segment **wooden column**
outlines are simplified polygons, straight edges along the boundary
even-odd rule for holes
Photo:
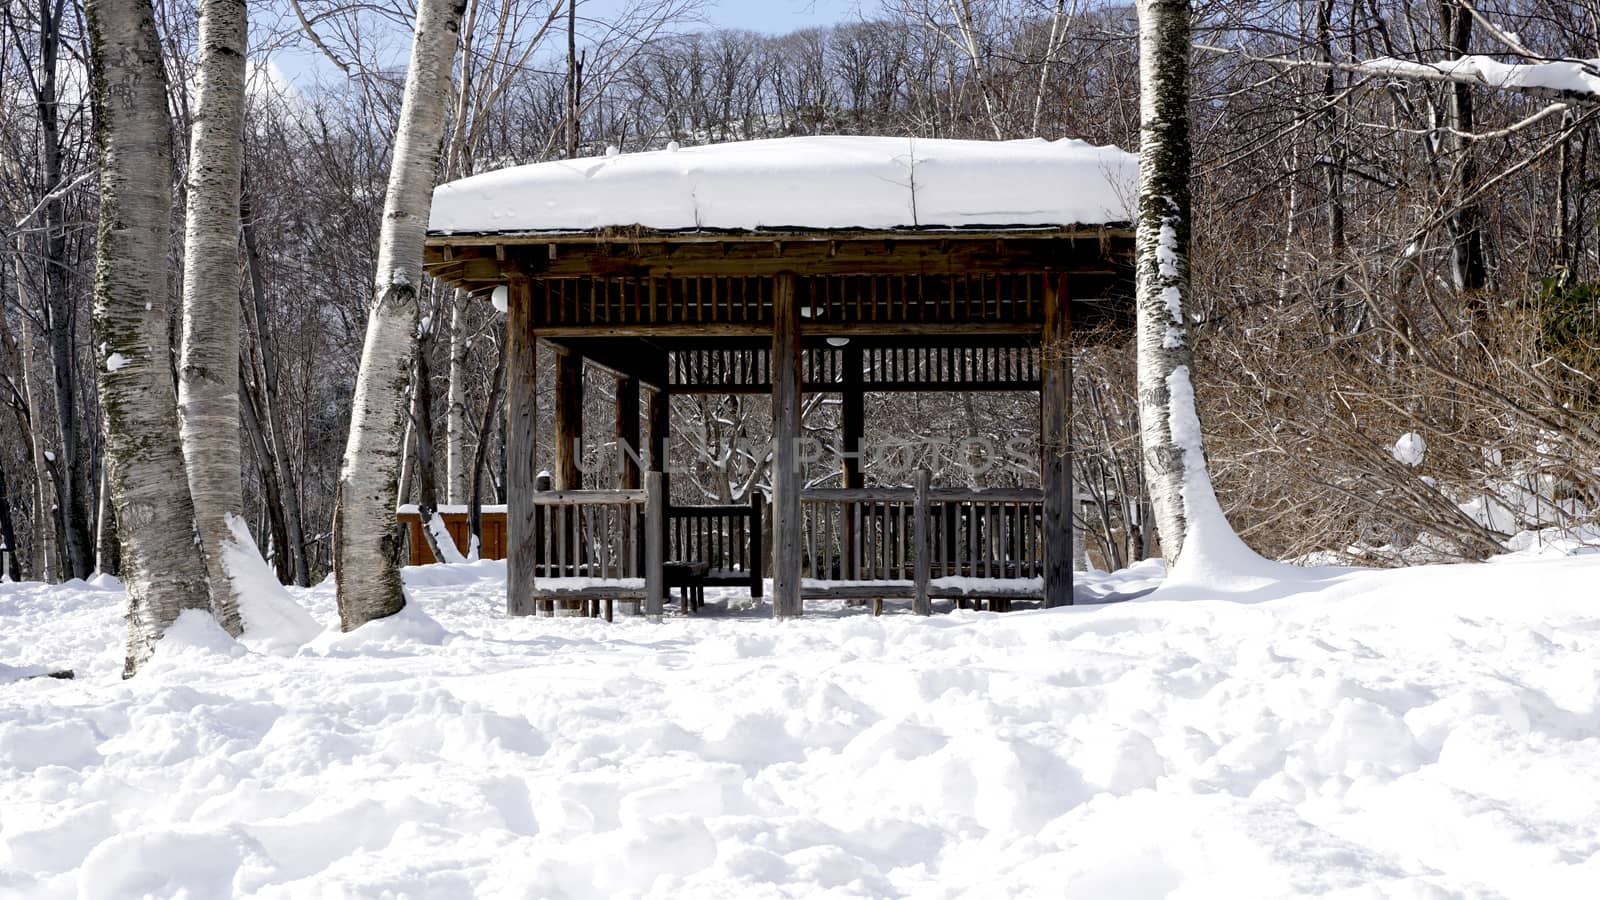
[[[645,504],[645,524],[644,567],[645,589],[644,613],[653,620],[659,620],[663,613],[665,593],[664,572],[664,544],[666,507],[664,473],[654,469],[644,474]]]
[[[859,489],[865,487],[860,455],[864,424],[863,355],[859,344],[848,344],[841,350],[841,450],[842,488]],[[853,516],[846,516],[843,523],[843,577],[852,578],[857,571],[857,519]],[[853,600],[849,603],[854,606],[864,605],[865,601]]]
[[[562,349],[557,352],[554,426],[555,430],[556,491],[582,490],[581,455],[581,443],[583,435],[583,358],[581,354]]]
[[[1072,604],[1072,470],[1070,452],[1071,380],[1071,358],[1069,348],[1071,325],[1068,278],[1063,274],[1047,280],[1044,302],[1044,319],[1042,336],[1040,458],[1043,502],[1044,600],[1046,608]]]
[[[635,377],[618,377],[616,385],[616,414],[615,433],[618,446],[618,459],[620,467],[620,488],[625,489],[636,489],[640,487],[640,469],[635,455],[641,453],[640,440],[640,384]]]
[[[842,404],[841,411],[842,487],[849,489],[859,489],[865,486],[862,470],[861,449],[864,427],[863,353],[859,344],[853,343],[842,348]]]
[[[648,421],[649,458],[646,466],[649,471],[666,472],[670,432],[670,396],[665,386],[648,392],[646,416]]]
[[[772,479],[773,615],[779,618],[796,617],[802,614],[801,581],[802,563],[800,534],[802,529],[801,493],[803,482],[800,458],[801,414],[800,318],[796,295],[796,278],[791,272],[776,276],[774,295],[774,323],[771,366],[774,455]]]
[[[536,390],[536,344],[532,318],[531,285],[527,279],[516,279],[510,285],[507,329],[505,405],[507,532],[507,615],[530,615],[534,613],[534,575],[537,563],[536,508],[533,499],[538,471],[535,458]]]
[[[931,577],[931,555],[932,549],[929,493],[931,484],[931,472],[925,467],[920,467],[915,471],[914,542],[914,583],[913,612],[920,615],[930,615],[932,610],[929,589]]]

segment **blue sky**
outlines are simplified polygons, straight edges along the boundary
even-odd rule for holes
[[[805,28],[830,25],[858,18],[863,10],[870,14],[878,7],[878,0],[706,0],[702,24],[687,24],[681,30],[742,29],[769,34],[782,34]],[[303,45],[274,51],[269,68],[274,77],[290,82],[317,75],[337,79],[337,73],[318,53]],[[624,6],[628,0],[579,0],[578,15],[603,20],[610,9]],[[280,26],[292,26],[293,21],[282,4],[267,3],[252,12],[256,20],[263,23],[276,20]],[[394,43],[395,52],[402,55],[408,40],[398,36]]]
[[[832,24],[856,17],[858,9],[865,8],[870,10],[875,4],[861,0],[716,0],[715,5],[705,12],[712,27],[747,29],[772,34],[780,34],[808,27]]]

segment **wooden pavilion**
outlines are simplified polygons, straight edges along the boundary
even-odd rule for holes
[[[800,616],[805,598],[908,599],[923,614],[937,597],[1007,608],[1018,597],[1053,606],[1072,602],[1069,344],[1075,323],[1129,316],[1133,238],[1126,202],[1136,162],[1121,151],[1073,142],[971,142],[865,138],[803,138],[544,163],[479,176],[439,188],[426,247],[426,271],[443,282],[486,297],[503,286],[509,315],[506,382],[508,612],[515,614],[597,611],[603,600],[641,600],[647,613],[660,614],[669,587],[683,586],[685,611],[693,610],[704,582],[747,582],[759,594],[769,544],[774,616]],[[932,485],[925,469],[910,484],[866,488],[859,456],[870,394],[901,391],[1038,391],[1041,399],[1039,489],[971,490]],[[667,503],[665,464],[671,394],[770,393],[773,419],[770,539],[761,506],[681,507]],[[640,447],[641,402],[647,427],[644,459],[625,459],[621,490],[584,490],[578,458],[585,362],[616,377],[616,438],[628,447]],[[836,392],[842,397],[841,488],[803,489],[801,398],[808,392]],[[535,491],[535,344],[556,351],[554,489]]]

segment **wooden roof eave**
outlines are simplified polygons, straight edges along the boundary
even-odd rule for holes
[[[817,275],[918,275],[1062,272],[1104,276],[1126,267],[1132,256],[1133,232],[1118,226],[1009,229],[1005,231],[945,230],[694,233],[601,232],[559,235],[502,234],[430,236],[425,249],[425,267],[432,277],[478,292],[522,274],[533,278],[767,276],[790,270]]]

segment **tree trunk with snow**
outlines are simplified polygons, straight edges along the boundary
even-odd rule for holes
[[[395,517],[406,385],[415,352],[423,247],[450,86],[451,71],[464,4],[463,0],[423,0],[419,3],[414,40],[398,127],[379,243],[375,290],[353,401],[351,426],[337,490],[333,542],[337,594],[343,630],[348,631],[374,619],[396,614],[405,603],[395,549],[398,538]]]
[[[91,0],[87,7],[93,60],[95,129],[100,152],[100,212],[93,315],[100,399],[105,419],[105,452],[122,545],[122,563],[128,598],[128,639],[125,674],[132,675],[150,656],[158,639],[183,609],[209,609],[205,571],[193,530],[194,513],[178,438],[177,405],[171,377],[167,295],[172,149],[163,57],[149,0]]]
[[[201,0],[199,7],[199,57],[197,99],[191,142],[185,237],[185,266],[178,392],[181,433],[190,491],[217,620],[235,637],[242,632],[237,596],[224,561],[233,537],[226,518],[242,514],[239,385],[239,315],[240,279],[238,259],[247,12],[244,0]]]
[[[1188,263],[1190,220],[1188,105],[1188,64],[1190,48],[1189,0],[1138,0],[1141,133],[1141,159],[1137,219],[1137,337],[1139,410],[1146,480],[1164,558],[1170,566],[1182,551],[1189,524],[1184,495],[1189,461],[1174,432],[1172,382],[1176,372],[1186,379],[1193,362],[1190,331],[1183,312],[1189,288]],[[1204,469],[1194,475],[1205,479]]]

